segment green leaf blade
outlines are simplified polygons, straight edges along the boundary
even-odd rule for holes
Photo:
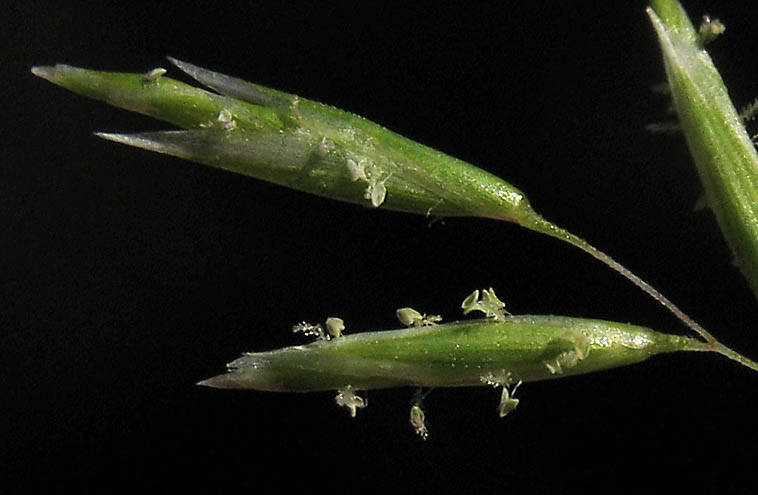
[[[145,75],[139,74],[99,71],[84,69],[63,64],[52,66],[35,67],[31,70],[34,74],[71,91],[125,109],[156,118],[185,129],[198,129],[209,128],[217,123],[220,112],[226,109],[236,117],[237,125],[241,128],[272,131],[283,126],[277,114],[269,109],[222,97],[167,77],[162,77],[154,81],[145,81]]]
[[[136,135],[97,133],[100,137],[141,148],[168,154],[329,198],[371,207],[435,216],[472,216],[510,221],[573,245],[614,269],[667,308],[686,325],[708,341],[715,341],[709,333],[658,291],[606,254],[539,215],[531,206],[524,193],[505,181],[481,169],[406,138],[364,118],[333,107],[244,81],[170,58],[175,65],[199,81],[222,94],[214,94],[162,77],[164,69],[156,69],[141,75],[90,71],[63,65],[32,68],[33,73],[73,91],[164,120],[185,128],[187,132],[140,133]]]
[[[506,317],[499,321],[487,319],[389,331],[359,333],[303,346],[295,346],[267,352],[247,354],[228,365],[229,372],[203,381],[200,385],[222,388],[237,388],[289,392],[304,392],[341,389],[348,385],[361,390],[409,386],[439,387],[483,386],[482,376],[509,374],[519,381],[537,381],[587,373],[641,362],[656,354],[693,350],[704,350],[703,344],[690,338],[660,333],[644,327],[601,320],[554,316],[523,315]]]
[[[429,215],[452,216],[476,216],[508,220],[530,227],[539,219],[523,193],[503,180],[483,170],[403,137],[369,120],[333,107],[227,76],[180,61],[170,59],[180,68],[199,81],[222,94],[214,94],[166,77],[147,81],[146,75],[93,71],[62,65],[32,68],[35,74],[72,91],[130,110],[154,117],[188,130],[194,134],[97,134],[107,139],[180,157],[325,197],[372,207]]]
[[[678,2],[667,0],[654,1],[648,12],[661,44],[668,81],[681,126],[704,188],[707,202],[714,212],[723,234],[735,257],[735,261],[749,282],[754,292],[758,297],[758,154],[743,124],[742,120],[731,101],[725,86],[710,57],[702,46],[695,30]]]

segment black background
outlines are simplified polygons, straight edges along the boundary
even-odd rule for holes
[[[221,372],[241,351],[264,350],[303,342],[288,331],[294,322],[340,315],[352,331],[395,328],[394,309],[405,305],[457,319],[460,300],[473,289],[493,286],[513,313],[561,314],[627,321],[674,333],[686,331],[672,316],[628,282],[578,250],[512,225],[477,219],[450,219],[430,225],[425,218],[332,202],[243,177],[96,139],[90,132],[157,130],[166,125],[67,92],[31,75],[31,65],[64,63],[98,69],[142,72],[166,64],[166,55],[357,112],[402,134],[494,172],[526,192],[538,212],[609,253],[662,291],[722,340],[754,358],[758,357],[758,304],[731,260],[711,213],[692,211],[701,189],[682,137],[648,134],[644,125],[666,119],[667,100],[649,90],[664,78],[659,51],[642,2],[525,2],[487,6],[354,5],[348,8],[303,4],[118,2],[97,4],[27,2],[6,7],[3,31],[3,157],[0,167],[0,368],[0,466],[6,486],[148,487],[235,487],[252,491],[290,489],[449,491],[466,493],[618,488],[655,479],[694,480],[704,489],[746,489],[739,476],[754,469],[758,375],[718,356],[687,354],[656,358],[639,366],[521,387],[519,411],[502,421],[496,415],[497,392],[490,389],[438,390],[426,399],[431,438],[422,443],[406,424],[411,390],[376,391],[355,421],[334,405],[331,394],[288,395],[203,389],[193,383]],[[724,20],[728,32],[712,46],[712,54],[739,107],[758,95],[754,50],[758,40],[751,3],[686,1],[692,16],[708,12]]]

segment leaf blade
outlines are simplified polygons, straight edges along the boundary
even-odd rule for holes
[[[748,281],[754,293],[758,298],[758,154],[729,95],[721,77],[699,39],[696,31],[678,2],[670,0],[655,0],[648,12],[660,42],[668,81],[681,126],[705,191],[707,203],[713,210],[723,235],[734,254],[736,263]]]

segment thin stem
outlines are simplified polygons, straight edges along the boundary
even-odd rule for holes
[[[758,371],[758,363],[746,357],[727,347],[719,342],[715,342],[708,345],[711,351],[718,353],[743,365],[755,371]]]
[[[629,280],[661,304],[689,328],[695,332],[706,341],[691,349],[697,351],[716,352],[753,370],[758,371],[758,363],[740,354],[721,343],[699,324],[656,289],[609,256],[579,237],[563,229],[543,218],[539,217],[534,223],[528,226],[537,231],[564,241],[582,250],[610,267]]]
[[[752,360],[727,347],[719,342],[703,342],[699,340],[691,339],[691,342],[685,350],[697,352],[711,352],[719,354],[728,358],[754,371],[758,371],[758,362]]]
[[[608,255],[591,245],[586,241],[541,217],[532,227],[537,231],[569,243],[587,253],[610,267],[629,280],[661,304],[689,328],[698,334],[709,344],[718,344],[718,342],[710,333],[656,289]]]

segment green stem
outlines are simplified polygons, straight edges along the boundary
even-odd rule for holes
[[[657,301],[688,327],[704,339],[703,345],[692,350],[718,353],[758,372],[758,362],[753,361],[731,349],[720,342],[709,332],[655,288],[608,255],[593,246],[583,239],[541,217],[528,227],[534,230],[568,243],[587,253],[608,266],[626,278]]]
[[[714,342],[709,349],[703,349],[718,353],[747,367],[755,371],[758,371],[758,362],[751,360],[719,342]]]
[[[583,239],[575,235],[545,219],[541,217],[530,228],[568,243],[587,253],[608,266],[626,278],[657,301],[672,313],[689,328],[698,334],[708,343],[714,343],[718,341],[706,330],[660,292],[608,255],[593,246]]]

